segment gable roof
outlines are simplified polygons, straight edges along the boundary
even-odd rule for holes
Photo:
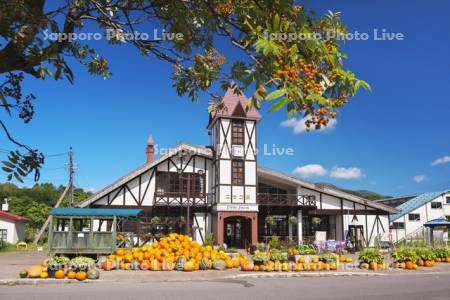
[[[423,205],[444,194],[450,192],[450,190],[444,190],[446,191],[428,192],[424,193],[417,196],[406,202],[401,204],[396,207],[401,211],[398,213],[390,216],[390,220],[391,222],[407,214]]]
[[[170,157],[175,156],[178,152],[184,151],[190,153],[194,153],[208,158],[212,158],[212,150],[204,146],[196,146],[184,143],[177,144],[177,146],[166,153],[158,157],[152,162],[141,166],[115,181],[109,185],[98,191],[82,202],[77,207],[86,207],[97,200],[119,187],[140,175],[140,174],[144,173],[152,168]]]
[[[372,208],[377,209],[391,213],[397,213],[398,209],[357,196],[343,191],[339,189],[330,187],[325,185],[312,183],[299,178],[294,176],[288,175],[284,173],[270,169],[266,168],[258,167],[258,174],[273,176],[283,180],[283,181],[290,182],[295,185],[299,185],[308,189],[340,198],[344,198],[346,200],[355,202]]]
[[[114,209],[108,208],[51,208],[51,214],[55,216],[113,216],[132,217],[136,217],[144,211],[141,209],[124,209],[112,208]]]
[[[207,126],[211,126],[219,117],[231,117],[244,118],[258,120],[262,118],[258,110],[254,107],[247,111],[245,109],[248,99],[243,93],[239,94],[235,93],[235,87],[233,88],[229,87],[222,99],[224,105],[224,109],[219,112],[213,112],[210,117],[211,117],[210,124]]]
[[[0,219],[6,219],[16,221],[30,221],[30,219],[26,217],[24,217],[11,213],[4,211],[0,211]]]

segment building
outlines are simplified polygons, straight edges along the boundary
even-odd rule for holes
[[[389,227],[388,214],[398,212],[395,208],[367,200],[328,186],[314,184],[274,170],[258,166],[257,143],[257,129],[261,116],[255,108],[248,111],[244,109],[247,99],[244,95],[238,95],[230,88],[223,97],[225,109],[220,113],[210,114],[207,128],[211,137],[211,144],[207,146],[190,145],[183,143],[154,159],[154,142],[151,136],[147,142],[147,163],[102,189],[80,204],[80,207],[103,207],[142,208],[148,218],[158,217],[172,224],[170,230],[189,231],[201,243],[208,233],[212,233],[217,243],[226,243],[230,246],[240,247],[266,240],[273,235],[300,241],[314,239],[317,231],[326,232],[326,238],[343,241],[351,235],[363,244],[372,245],[377,237],[387,239]]]
[[[24,226],[26,221],[29,221],[29,219],[18,215],[7,212],[7,204],[3,204],[0,213],[0,242],[7,242],[12,244],[16,244],[17,242],[25,240],[25,233]]]
[[[378,200],[377,202],[380,203],[395,207],[401,211],[390,215],[390,227],[392,234],[392,241],[397,242],[407,239],[422,236],[425,229],[424,224],[430,221],[442,218],[446,218],[450,221],[450,190],[443,191],[422,193],[418,195]]]

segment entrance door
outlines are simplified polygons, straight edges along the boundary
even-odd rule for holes
[[[361,225],[349,225],[348,237],[347,238],[352,242],[353,246],[354,247],[355,247],[357,251],[363,248],[365,240],[363,230],[363,226]]]
[[[224,219],[224,241],[227,245],[229,247],[237,248],[242,249],[247,245],[251,244],[251,227],[250,220],[246,218],[242,217],[229,217]]]

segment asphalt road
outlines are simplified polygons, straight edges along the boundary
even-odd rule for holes
[[[299,299],[397,299],[450,299],[450,274],[428,275],[405,275],[353,277],[285,278],[265,278],[241,280],[173,282],[131,283],[114,283],[108,282],[62,284],[51,284],[32,286],[0,286],[0,299],[107,299],[196,299]]]

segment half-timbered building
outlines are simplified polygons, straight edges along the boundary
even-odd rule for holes
[[[242,247],[266,240],[273,235],[283,238],[301,241],[314,238],[316,231],[326,232],[326,238],[342,241],[352,237],[367,245],[373,245],[376,239],[387,239],[389,227],[389,213],[396,213],[397,209],[361,198],[334,188],[305,181],[272,169],[258,166],[257,141],[257,124],[262,118],[255,108],[245,110],[246,97],[229,89],[223,97],[224,110],[210,114],[207,128],[212,141],[209,146],[190,145],[183,143],[154,159],[154,143],[151,136],[147,142],[147,163],[95,193],[79,206],[84,207],[143,208],[144,215],[134,229],[144,233],[147,223],[159,224],[163,231],[178,231],[191,234],[198,242],[203,242],[206,235],[212,233],[216,242],[236,247]]]

